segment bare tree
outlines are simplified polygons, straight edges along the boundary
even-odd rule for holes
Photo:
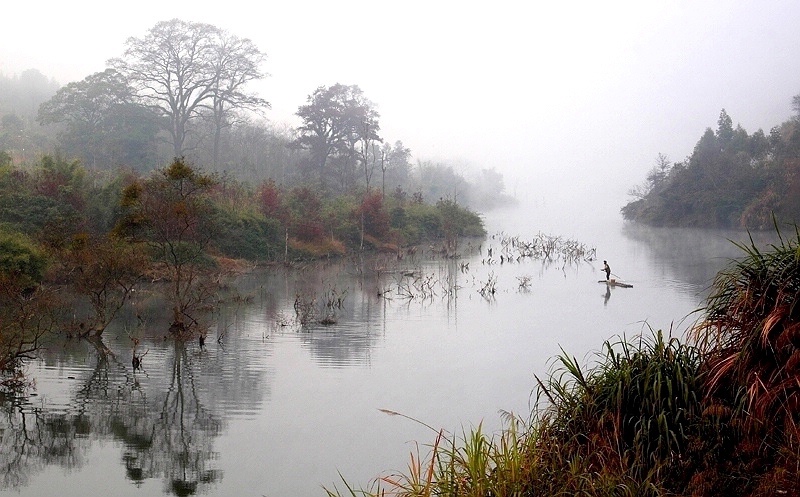
[[[267,103],[243,90],[246,83],[264,76],[258,68],[265,56],[249,40],[237,38],[210,24],[187,22],[177,19],[157,23],[143,38],[128,38],[123,56],[109,61],[109,65],[124,75],[143,101],[159,111],[165,117],[175,157],[183,157],[188,149],[187,138],[192,128],[192,121],[203,117],[203,112],[210,109],[215,123],[219,123],[220,128],[225,125],[227,112],[236,108],[254,108]]]
[[[382,142],[382,139],[369,130],[372,120],[369,116],[364,122],[362,133],[353,136],[360,141],[361,145],[358,160],[362,163],[366,188],[368,191],[370,188],[370,183],[381,152],[377,142]]]
[[[234,109],[249,110],[258,113],[271,106],[268,102],[254,94],[247,92],[245,86],[251,81],[261,79],[267,75],[259,70],[266,57],[249,39],[243,39],[220,30],[215,47],[216,57],[211,65],[215,74],[213,90],[209,104],[214,128],[213,155],[213,167],[218,166],[221,135],[223,129],[236,123]]]

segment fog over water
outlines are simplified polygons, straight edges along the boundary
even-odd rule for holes
[[[431,261],[425,270],[462,287],[458,298],[406,305],[377,298],[378,282],[366,283],[331,265],[315,282],[341,277],[350,287],[347,311],[336,326],[286,330],[277,323],[291,310],[296,288],[314,284],[295,274],[250,283],[258,296],[252,306],[222,314],[219,330],[228,330],[226,339],[200,352],[192,342],[185,349],[156,335],[162,331],[153,317],[144,372],[130,372],[130,342],[121,323],[103,337],[115,355],[105,360],[83,340],[52,348],[30,368],[37,381],[37,396],[4,405],[3,452],[10,465],[0,495],[85,495],[93,491],[135,496],[178,492],[169,486],[187,479],[207,495],[323,495],[320,485],[337,482],[339,471],[359,486],[384,471],[403,470],[415,442],[429,443],[431,432],[420,424],[378,412],[385,407],[452,431],[484,421],[488,430],[498,428],[501,409],[527,415],[536,374],[545,374],[561,347],[587,362],[606,339],[648,328],[682,330],[702,303],[716,272],[740,253],[729,240],[745,240],[742,232],[656,229],[623,223],[619,213],[631,187],[643,181],[659,153],[682,161],[723,109],[749,132],[769,129],[792,116],[791,98],[800,92],[800,3],[788,1],[559,2],[555,5],[503,0],[479,4],[450,1],[379,3],[364,0],[279,2],[259,6],[241,0],[116,3],[41,1],[4,5],[4,27],[0,31],[0,73],[12,76],[32,67],[64,84],[103,70],[108,59],[121,55],[127,37],[141,37],[156,23],[173,18],[209,23],[251,40],[269,56],[264,70],[272,75],[256,85],[261,96],[271,102],[270,121],[296,126],[295,111],[319,85],[357,84],[380,111],[381,135],[388,141],[402,140],[417,159],[448,161],[461,171],[492,167],[504,174],[507,192],[520,201],[517,207],[484,213],[489,235],[481,252],[465,256],[471,272],[461,273],[454,261]],[[597,258],[574,266],[482,265],[486,247],[499,244],[498,233],[527,238],[543,233],[577,240],[597,249]],[[634,285],[612,290],[599,283],[603,258],[609,261],[615,276]],[[474,288],[495,273],[500,285],[496,299],[485,299]],[[520,291],[516,277],[533,276],[531,292]],[[23,422],[27,424],[40,437],[24,437]],[[201,463],[186,469],[187,454]],[[257,293],[262,283],[271,293]]]

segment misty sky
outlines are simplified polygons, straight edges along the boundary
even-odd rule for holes
[[[32,67],[64,84],[103,70],[107,59],[121,55],[126,37],[141,37],[157,22],[174,18],[209,23],[251,40],[269,56],[265,71],[272,75],[254,88],[274,105],[267,118],[296,125],[294,113],[316,87],[338,83],[359,85],[381,113],[382,136],[391,142],[402,140],[419,159],[445,160],[480,167],[493,167],[505,174],[507,191],[556,207],[566,202],[590,201],[600,215],[617,215],[630,187],[642,181],[660,152],[674,161],[685,159],[707,127],[715,128],[721,108],[748,131],[768,130],[791,116],[791,97],[800,92],[800,1],[770,1],[549,2],[500,0],[487,2],[419,1],[299,0],[257,3],[234,0],[219,2],[173,0],[167,1],[108,2],[47,0],[14,3],[3,7],[3,26],[0,30],[0,73],[10,76]]]

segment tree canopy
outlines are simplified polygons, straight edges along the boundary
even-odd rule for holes
[[[94,166],[109,163],[123,164],[142,169],[155,162],[155,138],[158,131],[158,116],[149,109],[136,103],[133,89],[123,75],[113,69],[93,74],[78,82],[71,83],[59,89],[54,96],[39,107],[37,119],[40,124],[63,124],[63,130],[58,136],[66,154],[75,157],[80,157],[86,164]]]
[[[630,189],[634,199],[622,208],[623,218],[660,226],[719,227],[740,227],[752,229],[769,229],[775,219],[782,222],[800,222],[800,123],[794,118],[771,130],[768,137],[761,129],[750,135],[740,124],[734,127],[732,119],[723,108],[719,116],[717,130],[707,128],[686,160],[673,163],[660,153],[656,165],[650,171],[644,184]]]
[[[157,23],[143,38],[132,37],[127,40],[124,56],[109,60],[109,65],[125,76],[139,98],[164,116],[173,149],[174,157],[183,157],[190,145],[187,141],[195,121],[210,117],[218,128],[224,126],[230,111],[239,107],[256,108],[267,103],[244,89],[248,82],[265,77],[259,67],[266,57],[248,40],[239,38],[212,25],[174,19]]]
[[[310,156],[306,172],[307,176],[317,181],[323,191],[336,184],[344,190],[354,182],[358,162],[365,163],[368,159],[366,150],[359,155],[359,146],[367,148],[370,142],[383,140],[378,134],[380,130],[379,115],[372,102],[368,100],[357,85],[345,85],[338,83],[329,87],[321,86],[308,96],[307,103],[299,108],[297,114],[302,120],[295,144],[309,151]]]
[[[286,190],[309,187],[326,200],[341,195],[367,196],[379,188],[382,197],[437,199],[450,198],[472,208],[485,208],[509,199],[502,195],[502,177],[489,169],[459,167],[457,172],[450,164],[415,160],[411,150],[400,140],[383,140],[379,111],[357,84],[319,85],[298,108],[299,126],[269,121],[263,113],[270,104],[252,91],[252,83],[268,75],[261,69],[267,57],[249,40],[211,25],[174,19],[157,23],[141,37],[127,38],[123,55],[108,61],[109,68],[55,90],[36,101],[31,115],[8,111],[0,106],[0,164],[34,166],[39,157],[54,156],[66,162],[77,160],[83,167],[113,175],[117,170],[130,169],[143,174],[179,158],[220,176],[221,181],[246,181],[255,185],[271,179]],[[23,74],[32,89],[41,89],[46,78],[34,70]],[[7,82],[0,75],[0,91]],[[40,126],[30,126],[35,116]],[[467,179],[469,169],[476,173]]]

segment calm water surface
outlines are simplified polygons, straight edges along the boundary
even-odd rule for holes
[[[546,375],[561,348],[590,365],[603,341],[623,334],[633,336],[649,327],[681,333],[696,317],[689,314],[701,305],[713,277],[729,258],[742,254],[728,239],[745,240],[745,234],[736,232],[653,229],[575,216],[534,221],[536,210],[516,209],[487,215],[488,239],[462,246],[459,260],[407,256],[401,263],[387,256],[373,261],[314,264],[301,271],[278,270],[245,276],[235,286],[240,299],[222,308],[205,348],[165,339],[166,321],[157,302],[139,296],[127,315],[106,332],[103,343],[51,341],[42,359],[31,364],[27,372],[37,381],[33,396],[0,400],[3,474],[0,496],[159,495],[320,496],[335,485],[343,489],[339,472],[354,486],[367,486],[375,477],[406,469],[409,453],[432,442],[435,434],[421,423],[459,434],[482,422],[485,432],[501,428],[503,411],[528,416],[535,375]],[[499,265],[503,239],[532,240],[539,232],[595,248],[598,261],[544,263],[530,259]],[[334,307],[336,324],[299,326],[293,306],[298,294],[304,302],[314,300],[317,321],[324,313],[323,302],[342,297],[342,308]],[[635,287],[607,289],[601,280],[602,259],[608,259],[614,274]],[[131,369],[132,337],[138,337],[146,354],[141,371]],[[414,278],[427,279],[428,291],[408,299],[401,294]],[[493,280],[496,292],[484,297],[478,291]],[[379,409],[393,410],[405,416],[390,416]],[[493,263],[487,263],[487,249],[493,248]],[[520,278],[531,282],[521,289]]]

